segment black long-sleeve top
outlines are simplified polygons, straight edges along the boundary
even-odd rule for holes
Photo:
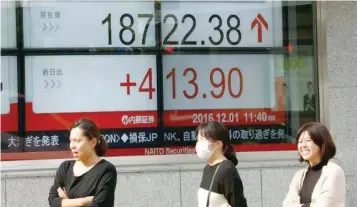
[[[117,174],[115,166],[109,162],[103,159],[81,176],[74,176],[73,172],[74,160],[70,161],[66,161],[62,163],[58,169],[55,177],[54,182],[50,189],[48,200],[51,207],[61,207],[62,198],[59,197],[57,191],[58,187],[65,188],[68,196],[70,199],[79,198],[90,196],[94,196],[93,202],[87,207],[114,207],[115,190],[117,181]]]
[[[247,207],[247,202],[244,194],[242,181],[237,170],[234,165],[230,160],[226,160],[221,162],[220,166],[213,181],[210,195],[209,200],[209,206],[212,207],[216,206]],[[208,165],[204,168],[202,180],[198,192],[198,207],[206,207],[207,200],[210,184],[213,177],[215,171],[219,163],[212,166]]]
[[[326,164],[327,166],[327,161],[321,161],[320,163],[314,166],[309,166],[308,170],[306,173],[301,190],[299,194],[300,198],[300,203],[303,204],[302,207],[310,207],[311,201],[311,197],[316,184],[320,178],[320,177],[322,173],[322,169]]]

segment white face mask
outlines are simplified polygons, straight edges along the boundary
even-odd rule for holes
[[[206,159],[208,160],[213,154],[214,152],[214,148],[213,150],[210,150],[210,145],[213,143],[211,143],[207,140],[201,140],[197,142],[196,145],[195,149],[196,149],[197,156],[202,159]]]

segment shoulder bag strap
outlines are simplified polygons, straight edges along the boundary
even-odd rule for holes
[[[209,207],[209,200],[212,187],[214,179],[219,168],[221,163],[219,163],[215,171],[211,181],[208,194],[207,198],[206,207]]]

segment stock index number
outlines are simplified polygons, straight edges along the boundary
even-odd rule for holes
[[[224,32],[222,28],[223,22],[222,17],[217,14],[213,14],[208,18],[208,22],[213,25],[213,29],[212,34],[217,33],[219,36],[219,38],[214,38],[211,36],[207,37],[211,44],[216,46],[222,44],[225,37],[230,45],[237,45],[241,42],[242,36],[240,29],[239,31],[240,24],[240,20],[239,16],[234,14],[227,16],[226,23],[228,27],[228,30]],[[163,24],[172,24],[172,20],[174,22],[173,26],[165,36],[164,35],[163,45],[197,45],[197,41],[193,40],[189,40],[191,35],[194,31],[197,24],[195,16],[191,14],[185,14],[181,19],[181,24],[191,24],[190,28],[183,37],[180,44],[178,40],[171,40],[172,36],[176,31],[179,27],[179,20],[176,15],[172,14],[166,14],[163,19]],[[120,16],[119,21],[121,28],[118,35],[119,39],[122,44],[127,46],[133,44],[136,38],[136,33],[133,27],[136,20],[130,13],[125,13]],[[146,39],[148,30],[154,16],[153,14],[137,14],[137,19],[146,19],[146,23],[142,35],[141,44],[144,45],[146,44]],[[102,25],[107,24],[108,36],[108,44],[112,46],[112,16],[110,12],[102,21]],[[129,32],[130,34],[128,39],[124,39],[124,32]]]
[[[119,22],[121,29],[119,32],[119,38],[121,43],[125,45],[130,45],[134,43],[136,36],[134,28],[133,30],[134,22],[134,18],[131,14],[125,13],[120,17]],[[149,28],[150,24],[153,19],[153,14],[138,14],[137,17],[140,18],[145,18],[147,19],[142,36],[141,44],[144,45],[146,44],[146,40],[147,32]],[[112,22],[111,13],[109,13],[106,18],[102,21],[102,25],[108,23],[108,44],[112,46]],[[131,38],[127,40],[124,39],[124,35],[122,34],[126,31],[130,32]],[[129,19],[129,23],[124,23],[125,19]]]
[[[238,45],[242,39],[242,35],[239,29],[240,25],[240,18],[236,15],[233,14],[228,16],[226,22],[228,29],[225,33],[222,29],[223,21],[221,16],[217,14],[212,14],[207,21],[213,25],[213,30],[219,34],[219,38],[215,39],[211,36],[208,37],[208,39],[212,45],[221,45],[224,39],[224,36],[226,36],[227,42],[232,45]],[[193,15],[189,14],[185,14],[181,20],[181,24],[191,23],[191,27],[183,37],[180,45],[197,45],[197,41],[189,40],[190,36],[196,28],[196,19]],[[172,19],[174,23],[173,26],[164,38],[163,43],[165,45],[179,45],[179,41],[170,39],[171,37],[179,27],[179,21],[177,17],[173,14],[166,14],[163,19],[163,24],[168,23],[169,19]],[[233,37],[238,37],[236,38],[231,38]]]

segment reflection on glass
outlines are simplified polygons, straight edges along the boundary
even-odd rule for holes
[[[303,124],[317,119],[318,104],[314,27],[314,4],[310,2],[293,2],[271,1],[266,2],[232,1],[215,1],[208,4],[202,1],[115,1],[111,2],[93,1],[81,1],[42,3],[29,1],[23,9],[23,21],[15,21],[15,9],[2,8],[2,27],[6,28],[2,48],[15,46],[10,38],[15,38],[15,22],[22,22],[24,47],[32,50],[32,54],[25,50],[19,81],[25,79],[25,102],[19,115],[22,119],[15,118],[12,123],[24,122],[25,129],[20,150],[27,152],[42,152],[35,156],[42,159],[63,157],[68,146],[68,129],[71,123],[81,117],[89,117],[97,123],[109,145],[110,156],[135,155],[153,155],[193,153],[196,140],[195,128],[200,123],[211,120],[218,120],[228,126],[232,143],[237,151],[294,150],[296,130]],[[10,98],[8,102],[3,102],[2,117],[11,112],[15,99]],[[2,69],[1,80],[17,71],[16,66],[10,72]],[[3,88],[12,87],[13,82],[2,81]],[[4,92],[1,97],[12,96]],[[12,159],[22,159],[19,154]]]

